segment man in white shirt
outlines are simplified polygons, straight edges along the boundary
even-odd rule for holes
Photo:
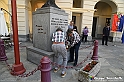
[[[73,29],[74,27],[74,22],[72,21],[70,21],[70,25],[68,25],[68,30],[69,28]]]

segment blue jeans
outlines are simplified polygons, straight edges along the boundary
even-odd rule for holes
[[[72,47],[70,49],[70,61],[74,61],[75,64],[77,64],[78,60],[78,53],[81,42],[80,40],[79,42]],[[75,61],[74,58],[74,51],[75,53]]]

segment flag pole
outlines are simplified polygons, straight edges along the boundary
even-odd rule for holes
[[[13,36],[14,46],[14,50],[15,62],[12,66],[13,70],[12,69],[11,74],[15,75],[19,75],[25,72],[26,71],[23,65],[24,64],[20,62],[20,58],[19,47],[18,34],[18,30],[17,17],[17,13],[16,0],[11,0],[12,12],[12,20],[13,32]]]
[[[122,41],[122,44],[124,44],[124,25],[123,23],[122,35],[122,39],[121,37]]]

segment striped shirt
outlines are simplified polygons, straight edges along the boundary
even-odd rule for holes
[[[55,42],[65,42],[65,36],[64,32],[58,31],[54,33],[53,33],[52,37],[52,41]]]
[[[78,33],[74,31],[73,32],[72,36],[69,36],[67,40],[70,41],[71,47],[72,47],[80,41],[80,37]]]

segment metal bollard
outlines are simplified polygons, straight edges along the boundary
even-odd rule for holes
[[[94,42],[94,46],[92,58],[90,59],[94,60],[98,60],[98,40],[95,40]]]
[[[41,72],[41,82],[51,82],[51,77],[50,70],[51,72],[50,59],[47,57],[43,57],[40,62],[41,64],[41,70],[40,68]]]
[[[5,52],[4,42],[1,38],[0,41],[0,61],[6,61],[8,59]]]

